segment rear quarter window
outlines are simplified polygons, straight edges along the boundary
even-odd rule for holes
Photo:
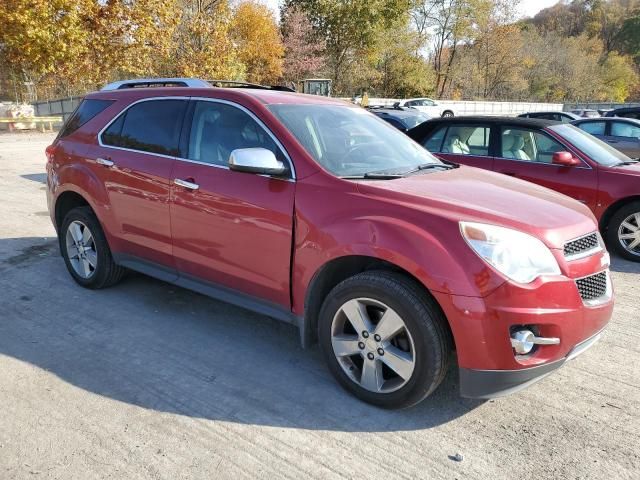
[[[179,146],[179,140],[184,114],[186,109],[187,101],[183,100],[168,99],[166,100],[154,100],[144,101],[133,105],[123,112],[101,135],[101,142],[105,145],[152,153],[174,156],[180,155]]]
[[[58,138],[62,138],[69,135],[100,113],[112,104],[113,100],[88,99],[84,99],[65,123],[59,133]]]

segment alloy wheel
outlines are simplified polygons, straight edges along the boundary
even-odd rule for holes
[[[403,319],[392,309],[382,302],[367,298],[357,298],[348,301],[342,305],[333,318],[331,330],[331,340],[334,353],[342,369],[351,380],[363,388],[375,393],[390,393],[403,387],[410,379],[415,368],[415,346],[410,333]]]
[[[621,223],[618,232],[618,238],[624,249],[634,255],[640,256],[640,212],[638,212],[630,215]]]
[[[67,229],[65,239],[67,254],[72,267],[77,275],[84,279],[88,279],[95,273],[97,266],[97,254],[95,242],[93,235],[88,227],[83,223],[77,220],[70,223]]]

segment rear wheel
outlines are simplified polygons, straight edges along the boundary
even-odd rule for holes
[[[369,403],[386,408],[403,408],[416,404],[435,390],[446,374],[450,352],[449,335],[444,325],[445,321],[434,302],[412,281],[396,273],[381,271],[373,271],[359,274],[344,281],[332,290],[325,301],[320,314],[319,338],[325,359],[332,373],[342,386],[359,398]]]
[[[59,235],[60,248],[68,270],[71,275],[77,283],[86,288],[96,289],[108,287],[118,282],[126,271],[121,267],[115,264],[105,236],[99,222],[90,207],[78,207],[69,211],[63,220]]]
[[[447,118],[454,117],[454,113],[452,111],[448,110],[447,110],[443,112],[442,115],[443,118]]]
[[[607,241],[609,248],[624,258],[633,261],[640,262],[640,202],[636,201],[628,204],[619,209],[613,216],[610,221],[607,231]]]

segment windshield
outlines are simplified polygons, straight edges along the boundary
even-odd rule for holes
[[[312,157],[327,170],[339,177],[359,177],[375,172],[402,173],[417,169],[421,165],[429,164],[444,165],[440,161],[404,134],[377,117],[361,108],[337,105],[301,105],[279,104],[268,107],[293,134]]]
[[[593,160],[602,165],[607,166],[611,166],[630,161],[629,157],[593,136],[572,125],[563,124],[550,127],[548,128],[557,133],[568,140],[572,144]]]

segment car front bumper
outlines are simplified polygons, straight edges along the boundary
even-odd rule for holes
[[[484,399],[501,397],[521,390],[542,379],[595,344],[602,337],[603,329],[591,337],[573,347],[567,356],[558,360],[528,368],[513,370],[479,370],[464,368],[459,368],[460,384],[460,393],[462,397]]]

